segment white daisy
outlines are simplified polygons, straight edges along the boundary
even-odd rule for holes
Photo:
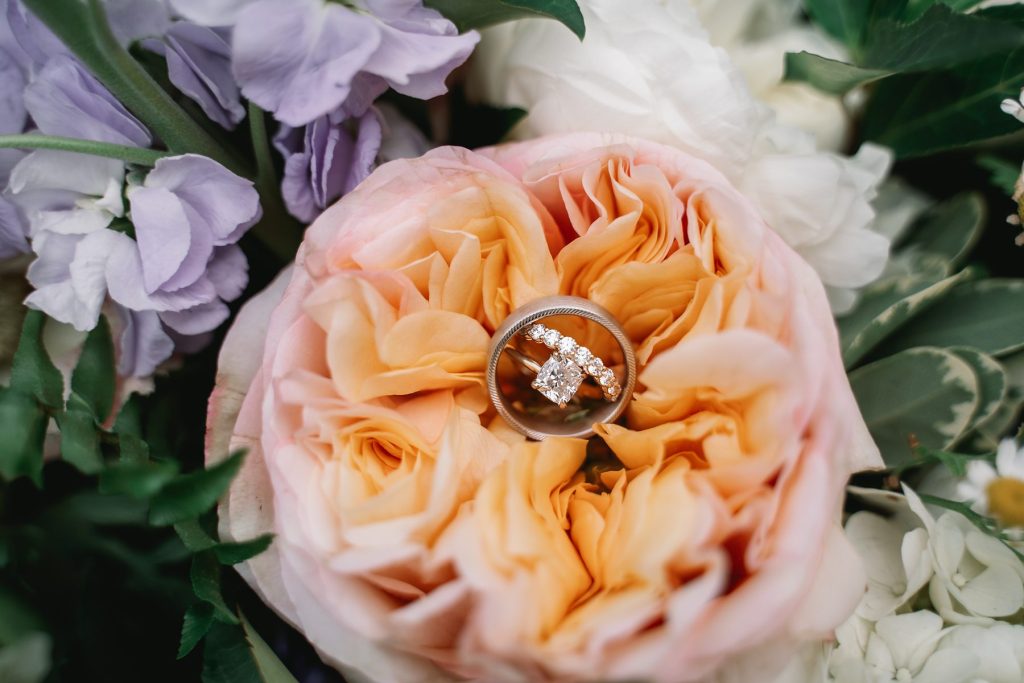
[[[1024,448],[1019,448],[1013,439],[1003,439],[998,448],[994,465],[986,460],[974,460],[968,463],[965,476],[957,485],[957,494],[960,499],[969,503],[976,512],[997,517],[1005,526],[1024,527]]]

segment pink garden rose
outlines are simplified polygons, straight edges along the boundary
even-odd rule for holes
[[[242,309],[225,342],[209,414],[208,459],[245,446],[250,455],[220,508],[222,538],[242,540],[270,530],[277,536],[270,550],[239,569],[265,600],[314,644],[325,659],[356,681],[766,681],[805,641],[827,638],[854,608],[864,590],[864,572],[836,523],[849,473],[879,462],[847,382],[823,286],[809,266],[768,229],[747,200],[708,164],[670,147],[622,137],[575,133],[481,150],[439,148],[418,159],[388,162],[312,224],[294,266]],[[511,310],[538,297],[561,293],[587,297],[613,312],[632,339],[640,365],[636,391],[625,419],[597,430],[621,465],[587,478],[582,470],[588,442],[574,438],[529,442],[504,425],[486,397],[484,374],[489,337]]]

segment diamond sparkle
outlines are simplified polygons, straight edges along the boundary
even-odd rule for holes
[[[532,383],[532,387],[536,389],[547,398],[561,407],[565,407],[575,394],[584,379],[583,371],[573,362],[555,352],[542,367]]]

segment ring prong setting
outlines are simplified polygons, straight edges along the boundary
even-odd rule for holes
[[[561,408],[565,408],[575,395],[584,379],[584,373],[577,364],[558,353],[553,353],[542,367],[531,384],[532,387]]]

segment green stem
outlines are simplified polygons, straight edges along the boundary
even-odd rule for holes
[[[261,199],[264,215],[253,229],[254,235],[264,243],[275,255],[287,262],[293,260],[300,241],[301,227],[287,211],[280,194],[280,188],[276,174],[266,126],[265,113],[251,101],[248,105],[248,117],[251,139],[257,166],[256,187]]]
[[[192,152],[212,158],[240,175],[248,175],[246,167],[182,110],[173,99],[118,42],[110,30],[100,0],[43,0],[24,0],[29,9],[52,30],[108,89],[122,103],[158,136],[175,153]]]
[[[21,135],[0,135],[0,148],[41,149],[55,150],[115,159],[130,163],[152,167],[160,159],[170,155],[170,152],[71,138],[38,134],[23,134]]]

